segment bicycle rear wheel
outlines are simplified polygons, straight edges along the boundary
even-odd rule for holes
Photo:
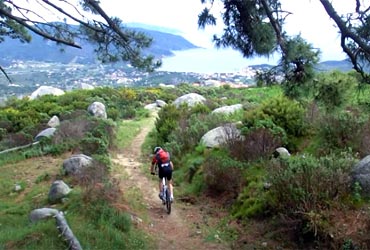
[[[169,189],[166,189],[166,206],[167,214],[170,214],[171,212],[171,198]]]

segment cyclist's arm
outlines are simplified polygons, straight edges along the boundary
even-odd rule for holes
[[[152,173],[154,173],[154,167],[156,164],[157,163],[155,158],[154,156],[151,164],[150,171]]]
[[[174,170],[174,166],[172,161],[170,161],[170,165],[172,170]]]

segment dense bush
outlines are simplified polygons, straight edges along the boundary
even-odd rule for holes
[[[362,143],[364,138],[366,134],[366,129],[365,125],[368,117],[360,112],[353,110],[350,111],[346,111],[334,112],[330,114],[326,114],[319,123],[317,128],[318,134],[320,141],[319,151],[323,154],[324,153],[328,153],[332,150],[351,148],[356,151],[362,151],[367,149],[361,147],[366,145]]]
[[[296,149],[295,139],[301,137],[307,133],[307,127],[305,124],[305,110],[299,103],[282,96],[279,96],[266,102],[254,109],[246,112],[243,122],[245,132],[252,128],[258,128],[263,127],[271,130],[272,134],[276,135],[287,136],[287,147],[293,150]],[[282,134],[281,127],[284,131]],[[284,137],[282,137],[285,144]]]
[[[349,174],[355,160],[347,154],[337,156],[333,155],[318,158],[308,155],[301,155],[277,160],[272,162],[268,168],[268,180],[271,185],[270,192],[272,197],[270,204],[274,211],[281,214],[285,222],[292,223],[294,220],[294,225],[290,224],[291,228],[303,227],[306,232],[311,232],[317,235],[327,231],[326,225],[330,219],[326,212],[331,209],[345,206],[344,202],[351,196],[350,181]]]
[[[271,156],[274,151],[278,147],[282,145],[282,134],[273,134],[270,129],[265,128],[261,127],[249,130],[247,134],[243,136],[243,138],[235,140],[228,140],[227,145],[228,150],[230,155],[234,158],[245,161],[253,161],[267,157]]]
[[[320,103],[323,104],[327,111],[331,111],[336,108],[343,106],[348,101],[349,93],[353,92],[353,88],[357,82],[355,78],[350,76],[349,74],[342,73],[338,71],[334,71],[329,74],[320,74],[318,77],[317,82],[314,87],[315,90],[314,95],[314,99]]]
[[[258,165],[252,165],[246,170],[244,175],[245,181],[245,185],[242,190],[239,194],[237,199],[233,206],[232,211],[232,215],[237,218],[243,219],[265,215],[269,212],[268,206],[271,199],[269,191],[266,188],[266,172],[265,168],[257,164]]]
[[[232,159],[228,155],[225,151],[216,150],[210,152],[205,158],[203,165],[203,174],[204,180],[208,190],[212,193],[220,193],[227,192],[235,196],[235,197],[239,194],[242,182],[242,170],[246,167],[245,163]]]
[[[183,111],[185,113],[185,109],[179,110],[181,109],[176,108],[176,106],[169,104],[171,105],[167,105],[161,109],[158,113],[158,117],[156,120],[155,124],[157,135],[157,143],[158,145],[162,145],[167,142],[169,142],[169,137],[172,131],[178,127],[178,122]]]

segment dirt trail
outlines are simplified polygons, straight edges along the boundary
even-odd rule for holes
[[[223,250],[228,248],[220,244],[205,242],[199,226],[199,209],[194,205],[187,205],[180,202],[176,202],[176,187],[174,188],[175,200],[173,204],[171,214],[167,215],[164,207],[158,197],[158,185],[157,181],[149,178],[147,174],[144,173],[141,167],[143,164],[149,173],[150,159],[148,156],[147,162],[141,162],[141,146],[146,136],[154,126],[154,121],[147,124],[142,128],[140,133],[136,136],[131,145],[119,153],[113,161],[115,163],[122,166],[122,175],[126,175],[126,180],[121,184],[124,191],[135,186],[139,188],[142,196],[147,207],[149,222],[142,222],[140,226],[155,239],[157,240],[157,246],[153,246],[149,249],[157,249],[166,250],[174,249],[179,250],[206,249]]]

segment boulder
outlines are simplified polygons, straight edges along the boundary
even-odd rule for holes
[[[60,121],[58,117],[59,116],[54,115],[48,122],[49,123],[47,123],[49,127],[54,128],[59,126],[60,125]]]
[[[168,104],[164,101],[162,100],[156,100],[156,102],[155,102],[157,106],[158,107],[162,108],[163,107]]]
[[[154,110],[158,108],[158,107],[156,103],[153,103],[149,104],[145,106],[144,105],[144,109],[150,110]]]
[[[173,103],[176,107],[178,107],[184,104],[186,104],[190,107],[195,106],[195,105],[204,103],[206,100],[203,96],[196,93],[189,93],[177,98]]]
[[[48,198],[50,202],[54,203],[60,200],[70,193],[71,190],[69,186],[61,180],[57,180],[53,182],[49,191]]]
[[[35,136],[35,141],[39,141],[41,139],[47,137],[45,138],[49,138],[53,136],[56,130],[56,128],[48,128],[44,130],[37,134],[36,138]]]
[[[30,221],[33,223],[37,222],[43,219],[45,219],[52,216],[54,217],[57,213],[58,215],[58,210],[50,208],[39,208],[41,209],[36,209],[31,212],[29,216]]]
[[[359,183],[362,189],[362,193],[366,196],[370,196],[370,155],[368,155],[355,165],[352,170],[351,174],[352,178],[352,182],[353,184],[357,182]]]
[[[81,173],[83,169],[84,169],[91,166],[93,161],[94,160],[90,157],[83,154],[76,154],[78,155],[74,155],[64,161],[62,166],[64,170],[67,175],[73,175]]]
[[[228,125],[217,127],[209,131],[204,135],[202,136],[201,141],[206,146],[210,148],[219,147],[223,144],[227,143],[229,139],[239,139],[241,138],[241,134],[234,124],[228,124]]]
[[[160,87],[167,88],[175,88],[175,85],[169,84],[160,83],[158,86]]]
[[[289,157],[290,155],[289,151],[285,148],[284,147],[280,147],[276,149],[275,150],[274,155],[276,158],[279,157]]]
[[[225,106],[218,108],[216,108],[216,109],[211,112],[213,113],[230,114],[231,114],[239,110],[243,109],[243,105],[241,104],[234,104],[236,105]]]
[[[61,89],[50,86],[41,86],[30,95],[30,99],[32,100],[44,95],[50,94],[51,95],[57,95],[55,96],[63,95],[65,92],[62,90]]]
[[[100,118],[106,119],[107,117],[106,109],[104,104],[100,102],[93,102],[93,103],[89,105],[88,110],[89,113],[94,116]]]

